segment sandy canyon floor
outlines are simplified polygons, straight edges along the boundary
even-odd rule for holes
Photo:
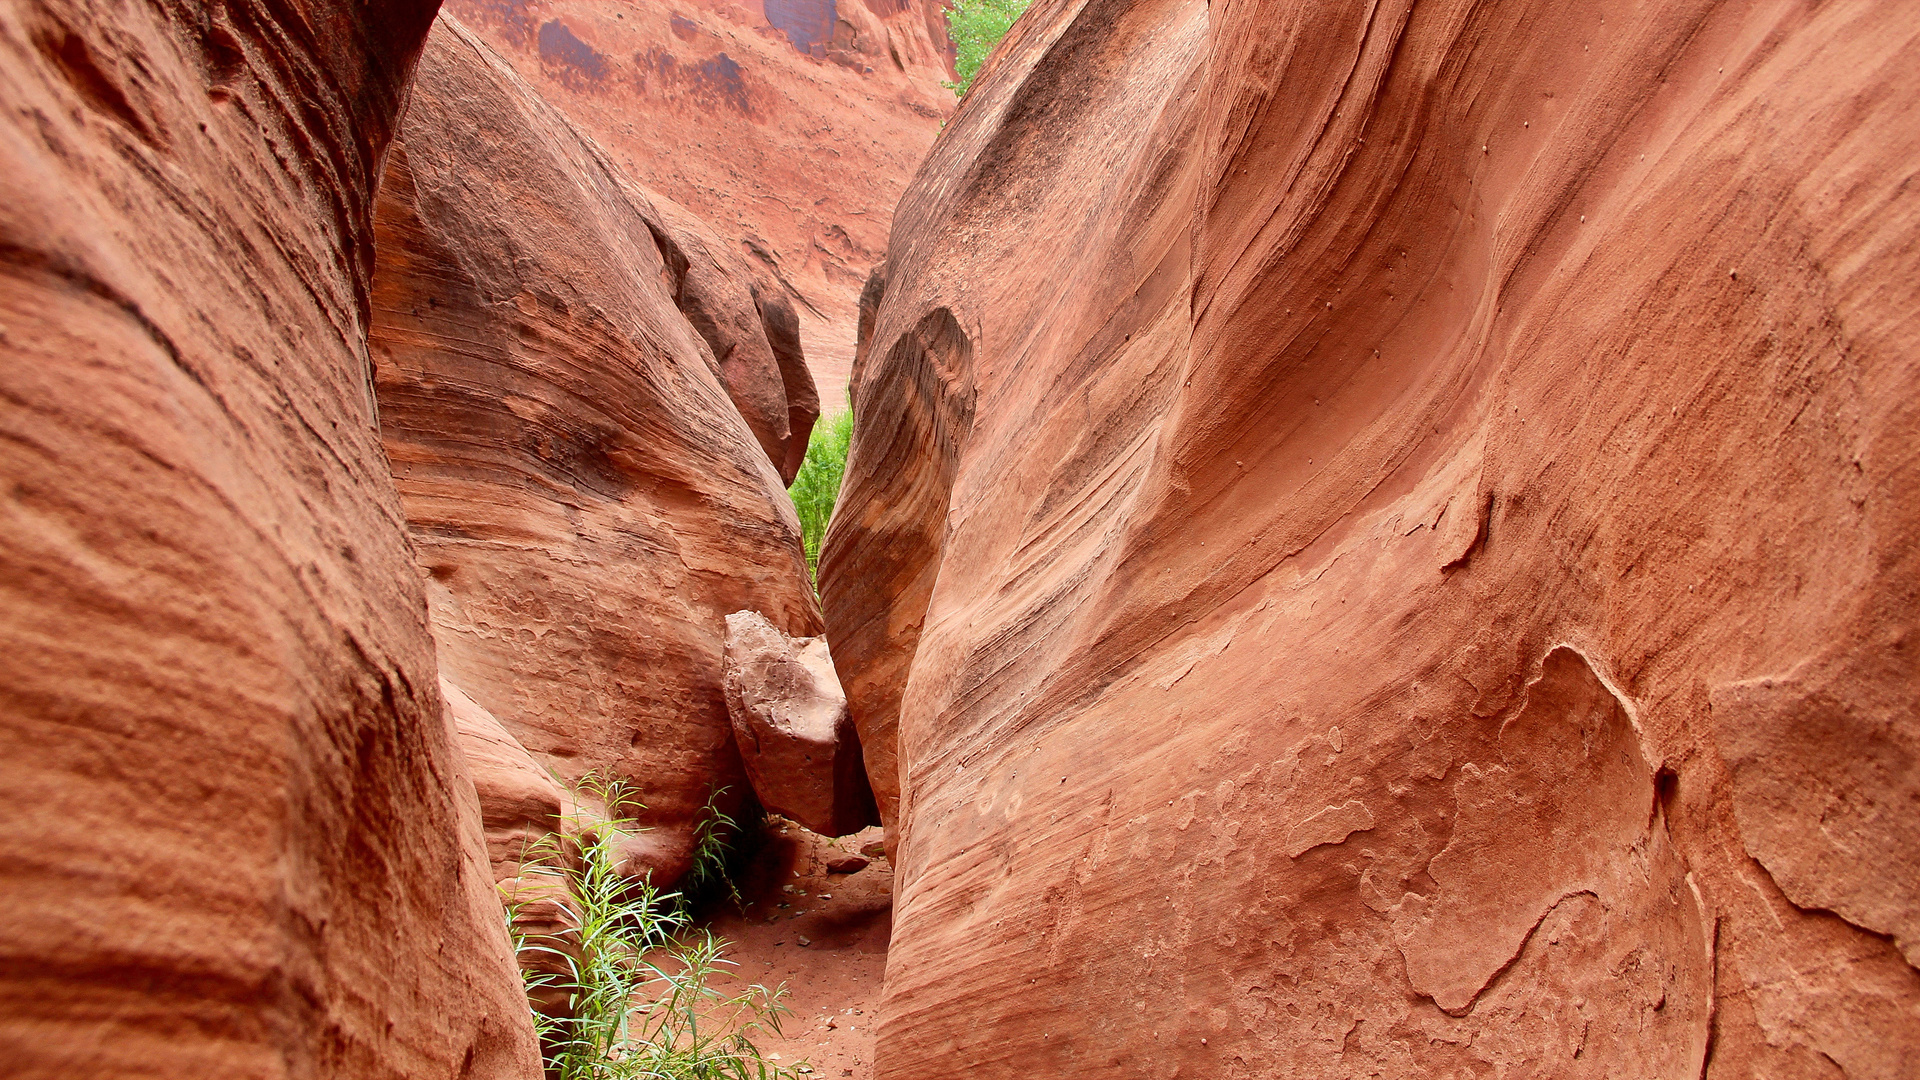
[[[877,827],[838,840],[825,838],[778,817],[768,817],[758,845],[739,876],[740,905],[723,900],[708,917],[706,927],[732,943],[725,955],[737,965],[713,987],[729,995],[752,983],[788,987],[780,1034],[756,1037],[756,1044],[771,1062],[809,1070],[801,1075],[864,1079],[872,1076],[874,1036],[892,921],[893,870],[884,855],[870,857],[867,866],[852,873],[832,872],[829,865],[878,846],[882,833]]]

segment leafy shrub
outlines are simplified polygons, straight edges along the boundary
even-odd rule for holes
[[[1029,6],[1030,0],[958,0],[947,13],[949,32],[957,48],[956,65],[959,81],[950,85],[957,94],[963,94],[993,49],[1005,36],[1014,22]]]
[[[802,526],[804,546],[810,574],[816,575],[821,544],[842,483],[853,429],[852,411],[848,410],[821,419],[813,429],[802,466],[789,490]]]
[[[705,807],[697,830],[692,866],[682,886],[683,909],[690,914],[704,908],[724,894],[744,913],[745,902],[736,882],[737,876],[758,846],[756,839],[763,831],[766,818],[764,809],[750,795],[741,811],[741,821],[719,810],[718,801],[729,789],[722,787],[713,791]]]
[[[623,785],[587,780],[581,786],[606,804],[609,821],[570,817],[567,829],[529,845],[524,868],[557,881],[557,900],[572,928],[552,937],[529,937],[516,925],[521,897],[508,897],[508,924],[531,999],[565,998],[564,1016],[533,1015],[550,1077],[560,1080],[796,1080],[792,1071],[765,1060],[751,1040],[761,1030],[778,1031],[785,989],[754,985],[731,997],[708,984],[724,965],[724,941],[705,931],[687,933],[688,915],[678,893],[661,893],[648,882],[636,882],[619,873],[618,846],[638,830],[627,813],[638,805]]]

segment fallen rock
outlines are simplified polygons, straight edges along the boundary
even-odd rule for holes
[[[819,573],[833,650],[900,859],[877,1074],[896,1080],[942,1077],[1273,1076],[1907,1076],[1920,1056],[1920,834],[1913,825],[1920,655],[1911,635],[1920,583],[1920,208],[1904,186],[1920,158],[1920,27],[1894,4],[1767,9],[1710,0],[1491,8],[1290,1],[1121,0],[1029,8],[947,127],[900,205],[858,385],[854,447]]]
[[[444,719],[424,601],[377,433],[364,343],[374,190],[411,67],[432,17],[433,3],[188,4],[28,0],[0,5],[0,591],[0,909],[0,1070],[13,1077],[456,1077],[532,1080],[541,1074],[528,1013],[492,887],[477,806]]]
[[[826,864],[827,873],[838,874],[853,874],[865,869],[870,863],[870,859],[862,855],[845,854],[828,857]]]
[[[756,611],[740,611],[727,616],[725,692],[734,735],[756,795],[763,806],[825,836],[845,836],[878,822],[860,746],[824,637],[790,638]]]
[[[589,773],[634,784],[642,830],[621,846],[622,865],[663,885],[685,873],[710,799],[723,814],[738,807],[747,790],[721,687],[724,614],[751,606],[799,635],[819,632],[796,516],[774,465],[722,385],[717,359],[672,295],[677,282],[659,236],[679,236],[668,251],[704,266],[651,201],[479,39],[443,16],[423,53],[403,131],[391,152],[374,222],[378,244],[371,335],[381,431],[425,583],[441,670],[567,786]],[[763,318],[745,284],[725,292],[706,279],[704,309],[744,334]]]

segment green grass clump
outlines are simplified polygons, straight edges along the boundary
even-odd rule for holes
[[[964,93],[993,49],[1005,36],[1014,22],[1028,7],[1030,0],[958,0],[947,14],[950,35],[956,46],[956,66],[959,82],[948,84],[959,95]]]
[[[820,548],[842,483],[853,430],[853,416],[850,409],[821,419],[812,430],[806,455],[795,479],[789,490],[802,526],[803,541],[810,574],[817,577]]]
[[[708,984],[724,965],[725,942],[705,931],[687,933],[689,917],[678,893],[661,893],[646,881],[636,882],[619,873],[618,846],[638,830],[628,812],[639,805],[620,783],[596,783],[590,778],[581,786],[606,804],[608,820],[569,819],[568,828],[529,845],[524,870],[537,872],[557,882],[554,896],[573,927],[553,937],[529,937],[516,926],[516,898],[508,898],[508,925],[533,1000],[565,996],[565,1016],[533,1015],[550,1076],[559,1080],[796,1080],[793,1071],[764,1059],[751,1040],[755,1031],[778,1031],[785,989],[754,985],[731,997]]]

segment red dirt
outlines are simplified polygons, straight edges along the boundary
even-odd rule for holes
[[[781,818],[769,817],[762,845],[740,877],[744,912],[727,903],[707,926],[733,944],[726,956],[736,964],[732,978],[717,980],[715,987],[728,992],[748,983],[787,984],[789,1016],[783,1018],[781,1035],[755,1039],[768,1060],[810,1068],[812,1077],[871,1078],[874,1036],[892,921],[893,870],[885,857],[874,858],[869,866],[852,874],[827,873],[826,864],[833,856],[854,852],[881,839],[878,827],[833,841]]]

